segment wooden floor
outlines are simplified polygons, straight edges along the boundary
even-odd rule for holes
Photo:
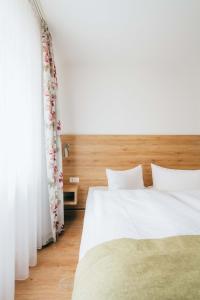
[[[16,282],[16,293],[15,300],[71,300],[71,296],[73,285],[73,279],[78,259],[79,248],[83,221],[84,211],[78,211],[66,219],[65,233],[61,236],[56,244],[52,244],[43,249],[38,252],[38,263],[36,267],[31,268],[29,280],[21,281]]]

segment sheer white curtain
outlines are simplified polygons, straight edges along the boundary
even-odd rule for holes
[[[8,0],[0,2],[0,119],[0,202],[1,206],[0,223],[0,300],[14,300],[14,279],[26,279],[29,274],[29,266],[34,266],[37,262],[37,248],[41,248],[52,236],[48,196],[43,124],[43,112],[41,80],[42,73],[40,27],[37,19],[28,0]]]

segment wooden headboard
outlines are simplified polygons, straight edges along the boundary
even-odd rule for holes
[[[131,168],[139,164],[143,164],[144,176],[144,181],[146,186],[151,185],[152,183],[150,164],[152,162],[161,166],[180,169],[200,169],[200,135],[174,135],[170,136],[164,135],[120,135],[61,135],[62,145],[66,144],[70,145],[68,158],[63,158],[63,164],[64,184],[69,183],[69,176],[76,176],[80,178],[79,191],[79,203],[77,208],[84,208],[87,195],[88,187],[90,186],[107,185],[105,173],[105,168],[122,169],[126,169]]]

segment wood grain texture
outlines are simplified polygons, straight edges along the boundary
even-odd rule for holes
[[[15,300],[71,300],[73,285],[74,274],[77,266],[79,249],[84,213],[84,211],[68,211],[65,223],[65,232],[59,237],[58,241],[38,251],[38,263],[36,267],[30,268],[30,277],[24,281],[16,281],[16,287]]]
[[[63,158],[63,165],[64,183],[68,184],[70,176],[80,177],[79,192],[79,202],[77,208],[84,208],[87,195],[88,187],[90,186],[107,185],[105,170],[107,168],[112,168],[118,170],[128,169],[141,164],[143,165],[144,178],[145,186],[152,185],[152,180],[150,164],[154,163],[165,167],[181,169],[200,169],[200,135],[154,135],[80,135],[63,135],[61,138],[63,146],[67,142],[70,146],[69,158]]]

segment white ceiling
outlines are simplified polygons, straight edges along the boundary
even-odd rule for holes
[[[130,64],[155,61],[168,61],[173,62],[189,60],[192,64],[200,57],[200,0],[50,0],[40,0],[54,39],[54,42],[64,62],[72,64],[87,63],[116,63]]]

